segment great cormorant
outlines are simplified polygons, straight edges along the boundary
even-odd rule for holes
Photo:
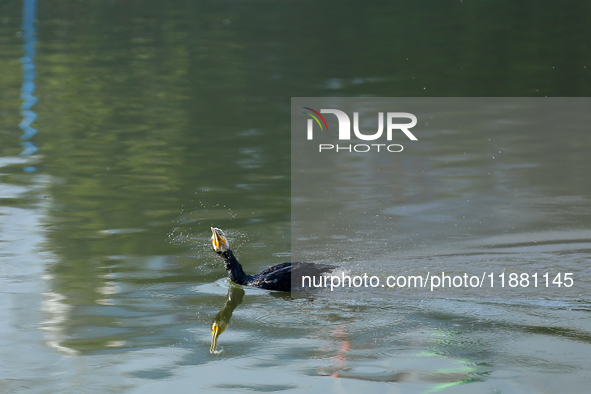
[[[292,275],[295,280],[294,287],[298,287],[297,278],[301,278],[303,275],[310,276],[320,276],[337,268],[336,266],[309,263],[289,262],[281,263],[268,268],[255,275],[249,275],[244,272],[241,265],[236,258],[233,253],[226,238],[220,229],[212,227],[212,246],[214,251],[221,256],[224,261],[226,270],[230,279],[237,284],[261,288],[263,289],[288,292],[292,290]]]

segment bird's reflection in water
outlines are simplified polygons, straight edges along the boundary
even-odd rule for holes
[[[224,332],[230,321],[233,312],[238,305],[242,303],[245,292],[242,288],[231,286],[228,291],[227,299],[224,305],[214,318],[211,326],[212,338],[210,350],[210,353],[214,353],[217,345],[217,340],[223,331]]]

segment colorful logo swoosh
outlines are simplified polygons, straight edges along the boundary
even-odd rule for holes
[[[328,132],[328,127],[326,122],[324,118],[320,113],[315,110],[308,107],[303,107],[303,108],[313,112],[313,114],[308,112],[301,112],[303,113],[310,116],[317,122],[321,129],[322,131],[323,129],[323,128],[322,124],[318,118],[319,117],[322,121]]]

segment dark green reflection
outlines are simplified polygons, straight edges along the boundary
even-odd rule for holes
[[[242,303],[245,292],[242,288],[233,286],[229,288],[226,301],[224,305],[214,318],[211,326],[212,338],[210,350],[212,354],[216,349],[218,337],[225,331],[230,321],[233,312],[237,307],[238,305]]]

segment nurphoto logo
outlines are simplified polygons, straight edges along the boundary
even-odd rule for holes
[[[328,126],[323,114],[332,114],[336,116],[338,123],[338,139],[341,141],[351,141],[351,124],[350,117],[343,111],[336,109],[320,109],[320,112],[308,107],[302,107],[311,112],[302,112],[311,117],[307,121],[307,140],[314,140],[314,123],[316,123],[321,131],[328,130]],[[392,141],[393,135],[395,131],[400,131],[412,141],[419,141],[409,129],[417,125],[417,119],[415,115],[405,112],[386,112],[386,141]],[[363,153],[371,151],[383,152],[385,151],[394,153],[403,151],[403,146],[399,144],[374,143],[370,144],[341,145],[337,144],[319,144],[319,152],[327,151],[340,152],[342,151]],[[378,122],[377,131],[372,134],[365,134],[360,131],[359,124],[359,112],[353,112],[353,133],[356,138],[363,141],[374,141],[379,139],[384,134],[384,112],[378,112]],[[406,123],[394,123],[402,119],[406,119],[411,121]]]

